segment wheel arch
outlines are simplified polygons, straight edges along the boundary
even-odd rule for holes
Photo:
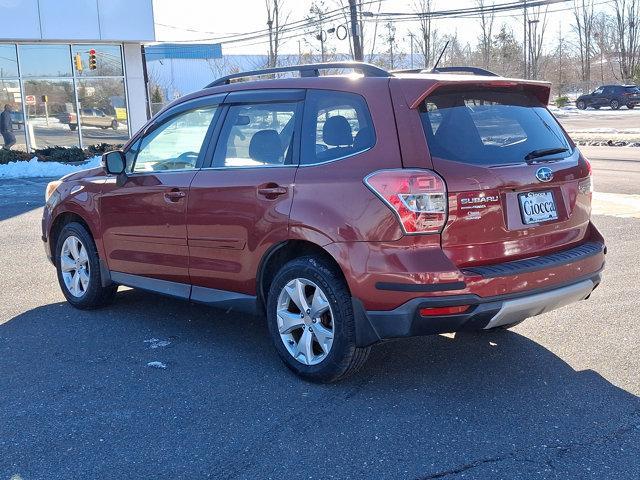
[[[322,258],[335,267],[337,271],[340,275],[349,291],[349,285],[346,279],[342,268],[339,263],[328,251],[318,244],[305,240],[287,240],[272,246],[263,256],[259,265],[256,278],[256,292],[259,308],[263,310],[266,308],[266,298],[272,281],[279,268],[290,260],[304,256],[311,255],[316,255]]]
[[[55,261],[57,249],[57,241],[60,233],[64,226],[70,223],[76,222],[84,226],[95,241],[96,241],[95,234],[89,223],[80,215],[74,212],[69,211],[65,211],[58,214],[54,219],[49,230],[49,238],[51,253]]]

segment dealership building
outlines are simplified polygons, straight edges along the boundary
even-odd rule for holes
[[[155,41],[152,0],[5,0],[0,2],[0,108],[7,104],[11,106],[12,128],[17,140],[14,149],[30,150],[52,146],[85,146],[98,143],[124,143],[132,132],[144,124],[148,117],[148,109],[145,68],[141,44]]]

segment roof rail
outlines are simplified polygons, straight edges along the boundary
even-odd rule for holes
[[[370,64],[361,62],[356,62],[344,61],[342,62],[332,62],[302,65],[279,67],[236,73],[222,77],[207,85],[206,88],[229,84],[233,79],[256,76],[261,76],[285,72],[299,72],[301,77],[315,77],[320,76],[320,70],[345,68],[360,71],[365,77],[390,77],[390,73],[385,70]]]
[[[416,69],[394,70],[389,73],[457,73],[470,73],[475,75],[488,76],[493,76],[498,77],[499,75],[495,73],[485,69],[479,67],[465,66],[453,66],[449,67],[438,67],[434,69]]]

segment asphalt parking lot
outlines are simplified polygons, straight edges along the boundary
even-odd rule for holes
[[[508,332],[423,337],[377,345],[362,372],[346,381],[328,386],[308,384],[289,374],[275,354],[263,319],[235,314],[131,290],[121,291],[111,308],[81,313],[66,304],[41,247],[39,225],[45,179],[0,180],[0,480],[119,478],[322,479],[373,478],[378,479],[485,478],[498,479],[567,478],[631,479],[640,477],[640,343],[637,272],[640,219],[605,214],[593,219],[608,241],[606,280],[587,301],[532,319]],[[616,192],[640,193],[635,177],[608,172],[607,186],[616,176],[621,186]],[[594,164],[598,188],[598,171],[636,163]],[[152,361],[162,362],[167,368],[148,367]]]

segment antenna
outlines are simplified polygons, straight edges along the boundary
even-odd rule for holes
[[[435,73],[437,69],[437,67],[449,44],[451,40],[447,40],[447,41],[441,52],[431,71],[433,73]]]

